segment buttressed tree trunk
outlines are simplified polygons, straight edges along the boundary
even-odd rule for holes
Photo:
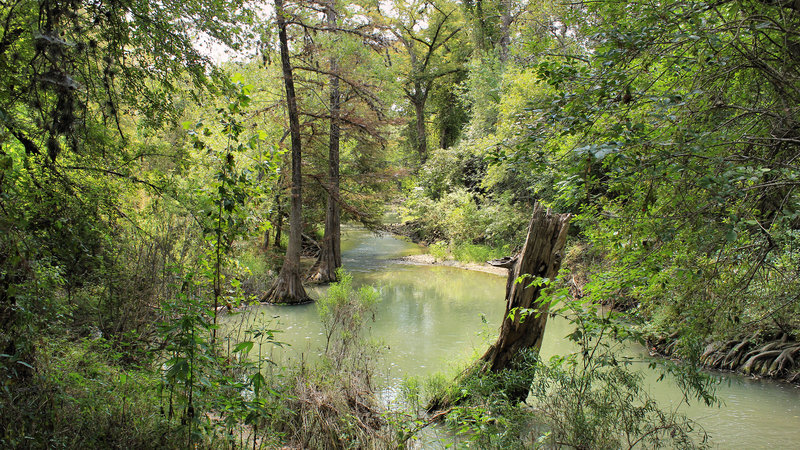
[[[340,94],[338,73],[338,63],[336,57],[332,56],[330,60],[330,95],[329,99],[330,107],[329,162],[326,216],[324,234],[320,247],[320,254],[310,279],[317,282],[328,283],[337,281],[336,270],[342,265],[341,260],[340,222],[339,187],[340,113]],[[336,27],[336,13],[334,0],[331,0],[326,12],[328,25],[331,29]]]
[[[276,282],[261,300],[272,303],[295,304],[304,303],[311,300],[306,293],[302,284],[300,257],[302,233],[301,226],[301,187],[302,183],[301,172],[301,143],[299,119],[291,66],[289,57],[288,40],[283,5],[283,0],[275,0],[275,4],[280,44],[281,61],[287,98],[287,104],[290,126],[292,157],[292,174],[290,212],[290,226],[289,239],[283,265]]]
[[[524,246],[514,265],[509,271],[506,295],[506,306],[504,318],[498,339],[479,360],[480,371],[498,372],[512,367],[521,351],[527,349],[540,350],[547,320],[549,304],[540,302],[541,291],[546,287],[538,283],[532,283],[536,278],[555,279],[560,270],[571,214],[556,214],[536,203]],[[510,394],[515,400],[522,401],[527,397],[529,389],[525,388]],[[517,279],[526,274],[530,276],[517,284]],[[536,311],[523,317],[522,310]]]

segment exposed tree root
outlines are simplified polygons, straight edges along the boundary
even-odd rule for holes
[[[713,342],[707,345],[699,359],[701,364],[707,368],[712,369],[733,371],[748,375],[780,379],[795,383],[800,383],[800,342],[789,342],[788,336],[784,334],[778,339],[762,342],[756,334],[744,339],[737,339],[720,342]],[[675,336],[667,339],[663,338],[651,343],[652,348],[662,355],[669,356],[673,353],[677,340]]]
[[[773,362],[769,367],[767,374],[770,376],[778,376],[784,373],[788,373],[789,369],[795,367],[796,363],[794,356],[800,352],[800,345],[796,345],[785,348]]]
[[[741,368],[742,372],[746,374],[755,374],[764,372],[762,369],[775,358],[780,355],[781,351],[779,350],[768,350],[754,355],[749,358]]]

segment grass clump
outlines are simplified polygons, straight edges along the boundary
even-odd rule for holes
[[[275,416],[271,425],[276,431],[282,433],[288,443],[304,448],[330,449],[364,448],[392,448],[392,434],[384,417],[384,411],[378,402],[372,382],[373,364],[377,355],[377,348],[368,341],[367,328],[368,320],[373,319],[378,297],[374,288],[370,286],[354,287],[352,275],[340,269],[337,275],[340,281],[331,285],[326,295],[317,302],[318,313],[326,335],[326,344],[322,360],[311,368],[301,367],[299,372],[290,377],[290,382],[283,400],[285,404],[281,415]]]

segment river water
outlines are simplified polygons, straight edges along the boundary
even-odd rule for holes
[[[381,344],[377,382],[389,395],[405,376],[423,377],[439,372],[451,377],[467,362],[478,356],[496,336],[504,309],[505,277],[443,266],[418,266],[399,263],[395,258],[424,252],[422,247],[388,235],[376,235],[360,229],[346,227],[343,232],[342,253],[344,268],[354,275],[354,285],[370,284],[379,290],[380,298],[375,319],[371,326],[371,336]],[[800,389],[788,384],[752,379],[730,374],[715,374],[720,383],[716,389],[723,406],[707,407],[701,403],[682,404],[680,390],[668,379],[657,383],[658,374],[641,364],[648,391],[666,409],[678,409],[703,426],[715,447],[748,449],[763,448],[787,449],[800,448]],[[314,360],[325,342],[314,304],[293,307],[262,305],[248,311],[245,328],[252,326],[252,322],[281,330],[276,338],[291,345],[285,349],[270,348],[273,359],[280,364],[289,364],[299,359]],[[566,320],[549,320],[542,350],[544,358],[574,350],[564,336],[571,332]],[[324,288],[312,288],[311,295],[316,298],[324,295]],[[225,322],[239,321],[235,315]]]

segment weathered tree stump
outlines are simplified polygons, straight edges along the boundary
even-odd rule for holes
[[[537,203],[529,226],[525,244],[513,267],[509,271],[506,295],[506,310],[498,339],[480,359],[486,369],[495,372],[508,368],[521,350],[528,349],[540,350],[548,315],[548,304],[538,302],[544,285],[532,282],[538,278],[554,280],[560,270],[571,214],[556,214]],[[531,310],[536,312],[523,317],[522,310]],[[529,276],[520,282],[516,282],[521,276]],[[511,314],[514,309],[517,313]]]
[[[533,282],[539,278],[554,280],[560,270],[571,214],[555,214],[538,203],[535,204],[524,247],[509,269],[506,291],[506,308],[498,339],[471,368],[466,371],[457,382],[469,377],[513,368],[524,350],[532,349],[538,352],[541,347],[548,315],[549,304],[540,302],[541,291],[547,286]],[[529,392],[529,386],[520,386],[506,393],[512,401],[524,401]],[[444,409],[452,403],[450,398],[433,399],[429,405],[428,411]],[[523,275],[525,278],[517,282]],[[521,313],[528,310],[528,314]]]

